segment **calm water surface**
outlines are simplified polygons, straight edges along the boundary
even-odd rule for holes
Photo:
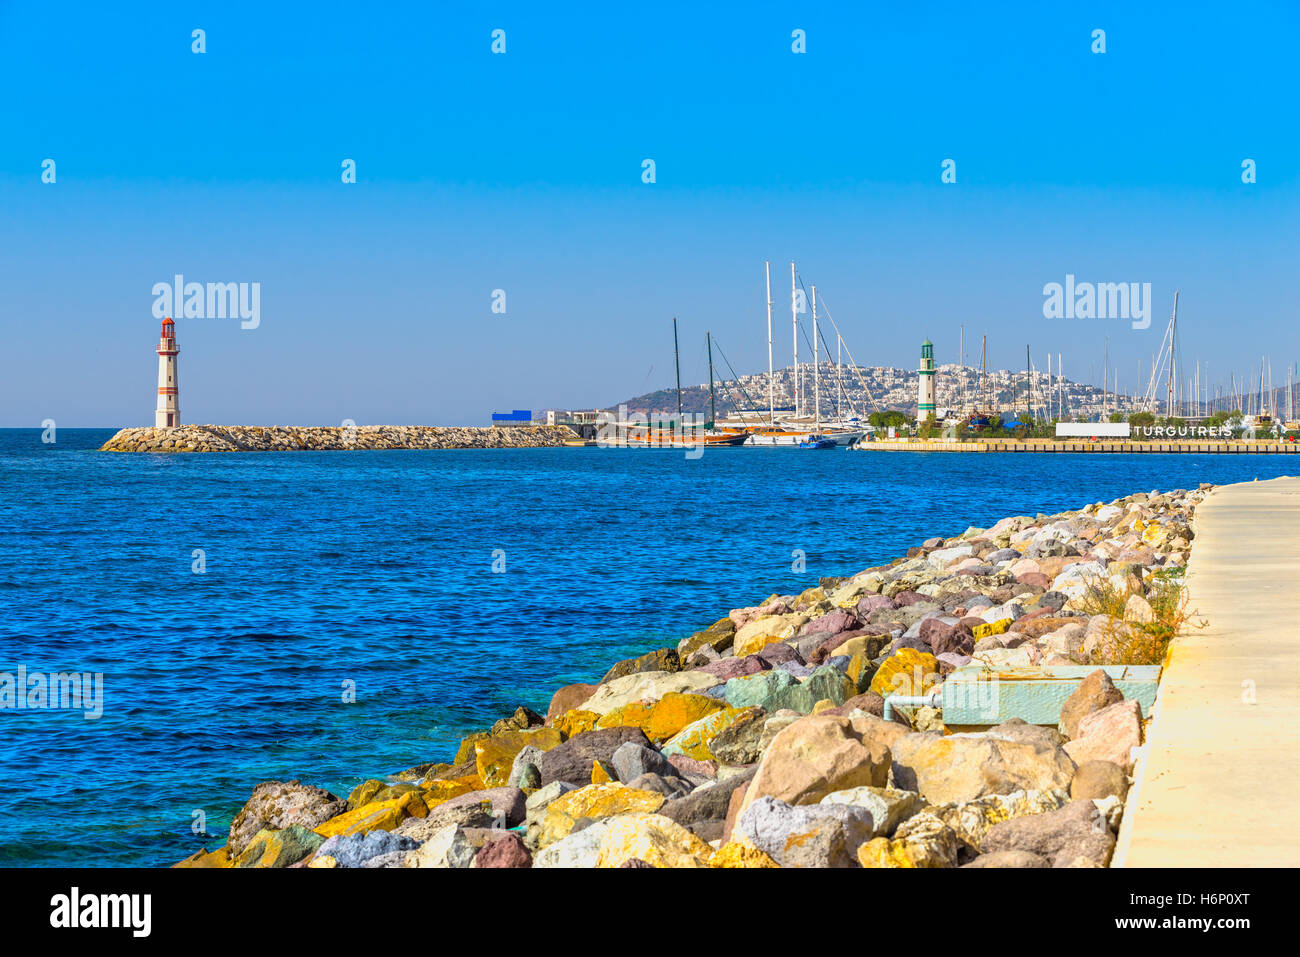
[[[204,812],[210,834],[222,834],[255,783],[294,777],[344,793],[364,778],[451,756],[461,736],[524,704],[543,712],[556,685],[597,678],[613,660],[675,642],[739,606],[888,560],[930,535],[951,535],[1009,514],[1057,511],[1134,492],[1265,478],[1300,470],[1291,457],[919,454],[773,449],[710,450],[698,461],[670,451],[577,449],[146,456],[98,453],[111,430],[59,430],[57,445],[42,445],[39,430],[0,430],[0,672],[103,672],[105,712],[95,721],[73,711],[0,710],[0,865],[167,865],[206,843],[190,831],[196,810]],[[196,548],[204,552],[206,571],[194,572]],[[807,571],[791,570],[801,550]],[[354,681],[356,701],[342,700]]]

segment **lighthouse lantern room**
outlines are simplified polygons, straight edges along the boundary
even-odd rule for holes
[[[169,317],[162,322],[161,337],[156,350],[159,362],[159,372],[155,421],[155,427],[162,428],[180,426],[180,413],[178,399],[177,346],[174,321]]]

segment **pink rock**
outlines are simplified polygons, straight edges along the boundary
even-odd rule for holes
[[[1093,760],[1113,761],[1127,772],[1133,769],[1131,749],[1142,744],[1141,711],[1140,702],[1126,699],[1089,714],[1079,720],[1077,737],[1065,744],[1065,750],[1078,766]]]
[[[705,761],[697,760],[681,754],[668,755],[668,762],[684,775],[701,775],[708,778],[715,778],[717,774],[717,764],[713,761]]]
[[[756,655],[750,655],[742,658],[728,657],[709,663],[695,670],[711,674],[723,680],[750,675],[771,668],[770,663]]]

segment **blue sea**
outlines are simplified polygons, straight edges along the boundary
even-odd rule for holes
[[[102,673],[102,717],[75,710],[0,709],[0,865],[169,865],[203,846],[216,847],[255,783],[295,777],[344,794],[362,779],[453,756],[459,739],[523,704],[542,712],[557,685],[598,678],[612,661],[675,642],[738,607],[889,560],[930,535],[952,535],[1010,514],[1059,511],[1133,492],[1267,478],[1300,470],[1293,457],[921,454],[773,449],[710,450],[697,460],[672,451],[568,449],[131,456],[96,451],[113,430],[59,430],[55,444],[42,444],[40,430],[0,430],[0,674]]]

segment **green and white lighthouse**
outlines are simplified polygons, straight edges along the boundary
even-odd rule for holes
[[[927,419],[932,419],[936,416],[935,385],[935,375],[936,371],[933,354],[933,345],[930,340],[926,339],[921,346],[921,355],[918,386],[918,403],[917,422],[923,422]]]

